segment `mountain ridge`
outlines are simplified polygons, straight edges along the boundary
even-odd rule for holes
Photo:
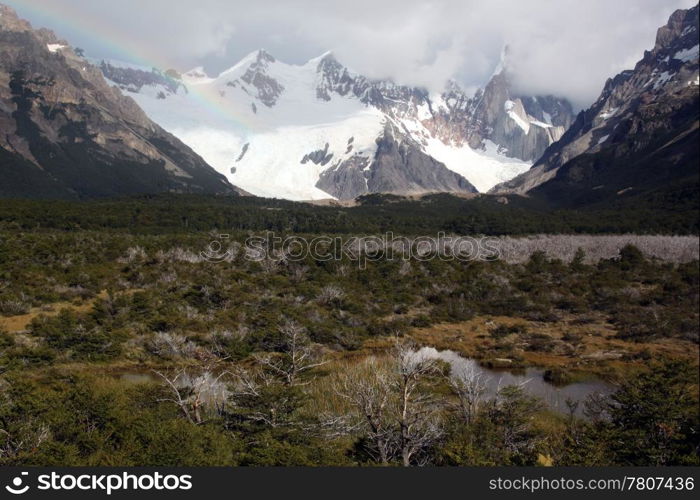
[[[471,96],[452,81],[442,94],[432,94],[424,89],[399,85],[387,80],[372,80],[349,70],[330,51],[299,66],[280,62],[264,50],[252,52],[216,77],[210,77],[200,67],[183,73],[177,83],[148,84],[152,77],[131,75],[132,70],[102,64],[106,77],[126,94],[134,97],[150,117],[181,138],[234,183],[257,195],[301,200],[330,198],[351,199],[372,192],[411,194],[441,191],[460,193],[481,192],[528,169],[531,161],[561,134],[573,117],[570,104],[554,97],[528,98],[513,94],[504,68],[496,82]],[[391,159],[379,146],[398,142]],[[512,98],[520,108],[510,114],[504,104]],[[323,162],[308,161],[324,150]],[[524,129],[517,120],[534,124]],[[492,134],[497,134],[500,145],[491,141]],[[206,107],[216,107],[219,113],[212,113]]]
[[[106,83],[100,70],[92,66],[50,30],[33,28],[10,8],[0,4],[0,129],[0,161],[3,167],[3,182],[0,188],[0,197],[37,197],[82,198],[165,192],[192,192],[218,194],[233,194],[238,191],[186,145],[149,119],[135,102]]]
[[[592,106],[578,115],[573,125],[559,141],[550,146],[530,171],[492,189],[492,193],[526,194],[543,198],[558,205],[586,204],[635,195],[648,189],[662,188],[681,179],[697,183],[698,133],[698,6],[688,9],[679,9],[671,15],[667,24],[659,28],[654,48],[646,52],[632,70],[626,70],[607,80],[600,96]]]

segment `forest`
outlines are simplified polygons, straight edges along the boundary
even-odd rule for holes
[[[17,230],[42,228],[65,230],[125,230],[141,233],[209,231],[213,229],[231,231],[268,231],[317,234],[362,234],[392,231],[399,234],[433,234],[440,231],[458,234],[508,235],[553,234],[642,234],[695,235],[699,234],[697,183],[676,188],[641,194],[618,202],[578,209],[554,209],[534,199],[517,196],[481,196],[467,198],[446,194],[425,195],[416,199],[386,194],[372,194],[361,197],[352,205],[333,204],[324,206],[273,199],[231,196],[206,196],[175,194],[149,195],[119,199],[98,199],[79,202],[17,199],[0,199],[0,229]]]

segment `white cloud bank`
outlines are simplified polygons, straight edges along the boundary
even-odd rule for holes
[[[371,77],[392,78],[400,82],[440,89],[448,78],[454,78],[468,86],[481,84],[493,71],[504,43],[511,48],[511,62],[520,89],[527,92],[562,95],[581,108],[596,98],[607,78],[633,65],[654,43],[656,30],[675,9],[692,7],[692,0],[494,0],[257,0],[121,0],[117,2],[86,0],[50,0],[56,11],[64,4],[79,8],[84,19],[108,19],[112,30],[146,48],[145,53],[156,53],[183,69],[203,64],[213,73],[231,65],[248,52],[263,47],[282,60],[300,62],[331,49],[341,61],[355,70]],[[98,56],[105,49],[81,23],[65,22],[60,33]],[[36,23],[45,25],[53,19],[41,15],[41,8],[29,9],[25,7],[42,3],[37,1],[5,0]]]

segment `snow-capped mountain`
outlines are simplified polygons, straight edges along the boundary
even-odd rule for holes
[[[171,70],[166,73],[107,60],[98,63],[107,79],[137,101],[151,118],[191,147],[235,185],[255,195],[300,200],[336,198],[347,200],[372,191],[408,194],[431,192],[483,192],[528,170],[535,159],[564,132],[574,117],[569,103],[553,97],[525,97],[512,94],[507,72],[502,64],[488,84],[471,96],[452,81],[442,94],[431,94],[424,90],[366,78],[344,67],[330,52],[301,65],[285,64],[263,50],[254,52],[216,77],[209,77],[200,67],[181,75]]]
[[[678,185],[682,179],[697,178],[697,153],[699,84],[698,61],[698,6],[685,10],[678,10],[672,14],[667,24],[658,30],[655,46],[651,51],[646,51],[633,70],[624,71],[607,81],[599,98],[589,109],[582,111],[561,140],[551,146],[531,170],[512,180],[496,187],[493,191],[502,193],[537,194],[559,204],[587,203],[624,196],[630,196],[673,183]]]

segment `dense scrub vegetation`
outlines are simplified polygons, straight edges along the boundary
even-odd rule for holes
[[[699,440],[697,363],[699,262],[664,262],[628,245],[613,257],[592,262],[582,250],[565,262],[536,251],[524,262],[442,260],[378,260],[361,269],[351,260],[289,260],[282,253],[252,262],[240,245],[248,232],[232,231],[227,257],[216,263],[201,257],[218,228],[301,229],[318,234],[337,217],[339,231],[428,227],[433,235],[436,214],[419,217],[390,209],[366,220],[336,208],[295,212],[279,201],[279,210],[221,207],[233,201],[186,204],[189,213],[167,198],[153,201],[103,202],[85,205],[12,202],[14,213],[1,215],[0,253],[0,463],[7,465],[292,465],[424,464],[461,465],[697,464]],[[506,361],[512,367],[541,364],[550,380],[563,383],[594,372],[620,384],[612,396],[571,403],[570,414],[555,413],[521,387],[503,388],[495,398],[486,397],[481,382],[471,373],[457,373],[438,361],[415,358],[415,342],[457,346],[460,339],[444,337],[437,325],[454,325],[476,348],[468,353],[486,364]],[[471,331],[477,319],[487,326],[485,335]]]
[[[281,200],[241,197],[204,197],[180,195],[166,195],[118,200],[105,200],[88,202],[11,200],[0,200],[0,229],[33,229],[37,227],[63,229],[126,229],[139,232],[213,230],[288,231],[298,233],[376,233],[390,230],[402,234],[432,234],[442,231],[460,234],[513,235],[567,233],[696,234],[700,233],[697,196],[681,194],[677,198],[659,197],[641,198],[609,208],[553,211],[536,200],[516,196],[506,197],[481,196],[472,200],[445,194],[428,195],[416,201],[389,195],[369,195],[362,198],[356,207],[318,206]]]

